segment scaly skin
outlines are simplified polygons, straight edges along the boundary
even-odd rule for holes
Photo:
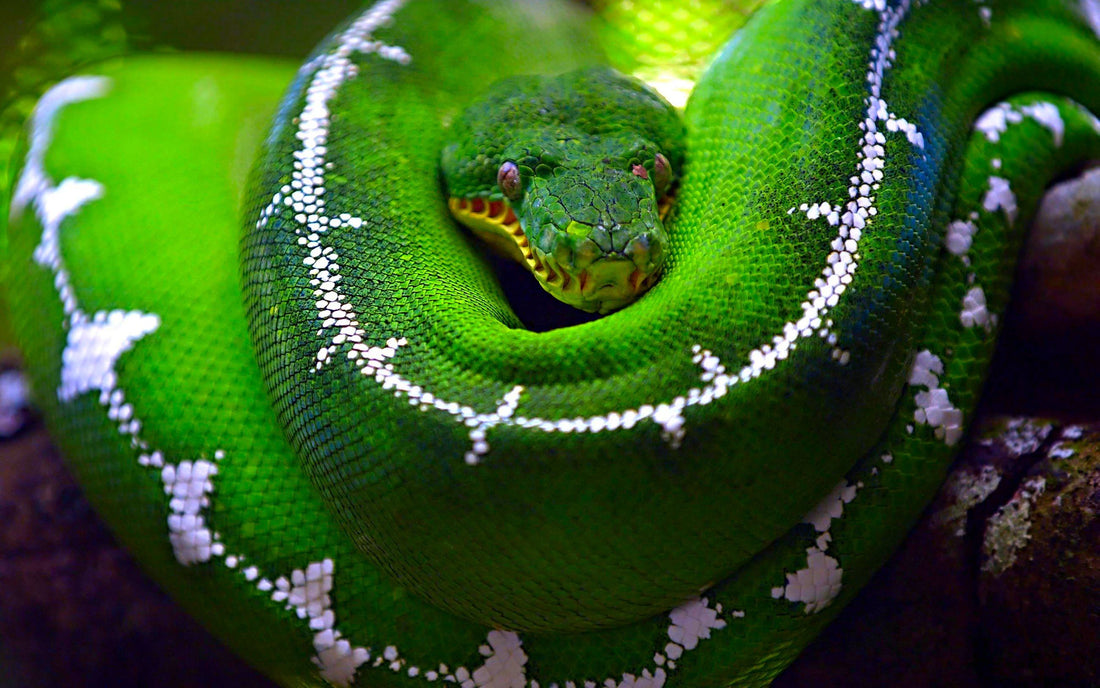
[[[1047,178],[1100,151],[1095,119],[1061,96],[1100,109],[1100,45],[1076,5],[1050,2],[879,4],[790,0],[765,6],[715,60],[686,107],[687,147],[663,277],[643,299],[593,323],[537,334],[521,329],[480,257],[451,221],[438,180],[445,124],[503,72],[563,72],[598,60],[581,26],[473,2],[382,1],[338,31],[298,73],[265,139],[262,124],[291,71],[283,65],[221,57],[144,57],[107,65],[50,91],[31,126],[9,227],[13,314],[47,418],[93,501],[161,584],[250,661],[284,684],[411,686],[447,679],[469,686],[705,686],[766,684],[827,622],[893,550],[940,481],[977,398],[1022,231]],[[982,116],[1000,98],[1029,90],[1044,91]],[[243,196],[245,235],[238,254],[238,206]],[[242,178],[254,159],[256,172],[247,193]]]
[[[632,303],[657,281],[665,260],[668,240],[660,210],[683,162],[683,126],[671,105],[641,83],[601,66],[551,77],[524,76],[501,80],[452,124],[442,155],[441,168],[454,217],[530,271],[542,287],[556,298],[585,311],[607,313]],[[513,178],[500,181],[506,170]]]

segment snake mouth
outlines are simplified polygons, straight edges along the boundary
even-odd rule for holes
[[[451,197],[448,202],[448,206],[453,216],[472,231],[482,240],[499,253],[518,262],[525,263],[533,256],[528,240],[515,213],[506,201],[477,198],[470,199]]]
[[[533,257],[545,266],[544,272],[535,274],[545,289],[560,300],[584,311],[605,314],[618,309],[634,301],[651,286],[655,283],[659,276],[657,272],[647,274],[638,268],[627,258],[615,255],[597,260],[574,276],[562,268],[552,254],[546,254],[536,248]]]
[[[562,282],[558,271],[549,267],[533,250],[514,211],[506,201],[477,198],[470,199],[451,197],[448,202],[448,206],[453,216],[472,231],[495,251],[505,257],[525,265],[543,286]]]
[[[507,201],[471,198],[449,197],[448,207],[452,215],[500,255],[525,265],[545,290],[560,300],[581,310],[605,314],[618,309],[634,301],[658,281],[660,270],[647,273],[637,267],[626,256],[610,255],[595,261],[575,275],[570,274],[554,257],[531,245],[518,218]],[[672,204],[672,196],[667,194],[658,201],[658,215],[663,222]]]

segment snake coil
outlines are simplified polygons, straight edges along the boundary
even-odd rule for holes
[[[43,97],[31,122],[9,225],[12,314],[48,420],[91,499],[156,579],[237,651],[283,684],[401,686],[444,681],[485,688],[767,685],[892,552],[941,480],[978,396],[1023,230],[1047,179],[1100,151],[1100,51],[1091,1],[784,0],[763,6],[715,58],[685,107],[686,148],[661,279],[637,303],[589,323],[536,334],[523,328],[476,247],[457,231],[440,188],[438,166],[447,121],[505,73],[561,72],[602,60],[582,16],[548,3],[507,7],[471,1],[381,0],[335,31],[295,73],[269,60],[196,56],[135,57],[65,80]]]

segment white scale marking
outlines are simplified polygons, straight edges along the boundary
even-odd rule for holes
[[[843,514],[844,505],[854,500],[860,486],[843,480],[802,520],[812,525],[819,534],[814,545],[806,549],[807,560],[805,567],[792,573],[786,573],[786,585],[774,587],[771,592],[773,598],[803,603],[805,614],[816,613],[828,607],[842,589],[843,570],[837,559],[828,555],[826,551],[833,538],[829,530],[832,521],[840,519]]]
[[[849,200],[838,203],[822,202],[801,204],[798,208],[810,221],[822,219],[838,229],[823,271],[801,305],[804,314],[798,321],[785,324],[782,335],[775,336],[772,343],[751,352],[768,370],[776,361],[785,359],[797,345],[797,340],[816,334],[835,346],[837,339],[826,318],[850,284],[857,269],[860,257],[858,249],[863,232],[877,213],[875,194],[884,178],[886,137],[879,125],[887,131],[904,133],[911,144],[919,149],[924,147],[923,136],[912,123],[891,113],[882,95],[883,80],[894,59],[892,44],[898,35],[898,26],[909,10],[908,1],[892,11],[881,0],[856,0],[857,4],[880,13],[881,19],[875,42],[872,48],[868,75],[869,93],[865,100],[867,117],[858,125],[863,134],[856,172],[850,179]],[[833,357],[841,366],[849,362],[848,352],[836,348]],[[751,376],[756,377],[762,371],[754,369]]]
[[[974,129],[986,136],[989,141],[995,143],[999,142],[1001,136],[1007,129],[1009,125],[1021,123],[1025,117],[1030,117],[1050,131],[1054,140],[1055,146],[1061,147],[1064,135],[1064,124],[1057,107],[1053,103],[1040,102],[1025,106],[1017,110],[1008,103],[1000,103],[990,108],[975,121]]]
[[[349,343],[368,360],[382,360],[399,346],[395,339],[390,347],[364,347],[356,314],[347,302],[341,284],[339,257],[334,249],[321,243],[321,236],[329,230],[346,226],[358,229],[363,221],[346,213],[333,218],[325,214],[324,185],[325,159],[330,112],[327,104],[341,84],[357,75],[358,67],[350,60],[353,54],[371,54],[406,65],[411,59],[402,48],[372,40],[371,33],[392,20],[393,16],[404,4],[404,0],[382,0],[360,15],[338,39],[335,49],[303,66],[304,70],[317,69],[307,88],[305,105],[298,118],[297,138],[302,142],[302,148],[295,152],[291,182],[280,189],[261,213],[257,226],[262,228],[280,206],[292,208],[295,219],[306,231],[299,230],[299,244],[308,252],[302,262],[309,267],[318,311],[323,323],[321,332],[335,328],[336,334],[316,353],[316,369],[323,367],[339,346]],[[316,632],[314,643],[318,655],[314,660],[325,679],[337,685],[350,685],[359,666],[370,660],[371,654],[367,648],[353,646],[335,629],[332,612],[326,606],[322,617],[311,617],[311,626]],[[386,661],[393,672],[405,666],[393,646],[375,657],[375,667]],[[408,676],[420,675],[420,669],[410,666]],[[327,579],[331,587],[331,571]]]
[[[218,449],[210,459],[183,460],[175,464],[166,463],[163,451],[152,449],[140,434],[142,426],[118,381],[116,369],[120,357],[143,338],[157,331],[161,319],[155,314],[123,310],[99,311],[90,316],[81,309],[62,256],[60,236],[61,222],[77,213],[86,204],[104,196],[104,187],[96,181],[68,178],[55,186],[42,165],[57,115],[65,105],[106,95],[110,81],[103,77],[77,77],[60,82],[41,98],[31,121],[30,148],[13,197],[11,215],[16,219],[32,204],[42,227],[42,237],[34,252],[34,261],[54,274],[54,283],[63,307],[68,335],[62,358],[61,382],[57,391],[60,402],[70,402],[87,392],[99,392],[99,403],[107,408],[107,415],[139,453],[138,465],[157,470],[169,502],[168,537],[177,561],[183,565],[199,564],[224,555],[227,566],[234,568],[248,557],[240,554],[226,556],[226,547],[206,524],[204,511],[210,507],[219,462],[226,454]],[[334,627],[335,620],[328,595],[332,583],[333,561],[326,559],[272,582],[264,577],[255,585],[263,591],[271,591],[272,600],[283,601],[315,630],[314,644],[322,676],[336,684],[349,685],[356,667],[369,657],[362,648],[351,648]],[[240,572],[245,579],[253,582],[260,576],[256,566],[248,566]]]
[[[996,316],[988,310],[984,290],[979,286],[972,286],[963,298],[960,321],[963,326],[969,328],[976,326],[983,327],[987,332],[991,332],[996,322]]]
[[[985,136],[990,143],[997,144],[1010,126],[1022,123],[1025,118],[1030,118],[1050,131],[1055,146],[1060,148],[1064,141],[1065,125],[1057,106],[1048,102],[1039,102],[1015,108],[1007,102],[1002,102],[988,109],[975,121],[974,130]],[[982,209],[989,213],[1002,212],[1010,226],[1014,223],[1018,214],[1017,199],[1011,188],[1010,180],[992,173],[988,178],[988,187],[982,199]],[[985,293],[980,285],[973,285],[964,296],[959,313],[960,322],[967,328],[980,326],[990,333],[997,322],[997,316],[988,310]],[[975,219],[955,220],[948,224],[945,240],[946,249],[969,266],[971,258],[968,254],[978,228]],[[990,164],[994,171],[1002,169],[1002,159],[992,157]],[[972,283],[976,278],[976,273],[970,273]]]
[[[881,123],[888,132],[903,132],[910,144],[921,150],[924,146],[923,136],[912,123],[891,113],[882,96],[883,79],[894,58],[892,44],[898,35],[898,26],[910,10],[911,3],[903,2],[893,9],[887,7],[885,0],[854,0],[859,6],[878,12],[881,18],[871,57],[867,80],[870,85],[866,118],[858,125],[864,136],[856,174],[850,178],[849,199],[843,213],[832,203],[805,203],[797,208],[811,220],[822,219],[839,228],[828,265],[802,305],[805,312],[817,320],[808,322],[818,335],[835,344],[836,336],[819,322],[836,303],[850,282],[859,262],[858,244],[864,228],[877,213],[875,194],[882,180],[885,166],[885,135],[878,129]],[[820,534],[815,544],[806,550],[807,562],[804,568],[786,575],[786,584],[772,588],[772,598],[803,603],[806,614],[822,611],[835,599],[842,587],[843,570],[837,560],[826,553],[832,538],[828,528],[833,519],[840,519],[844,505],[855,498],[859,485],[849,485],[845,480],[813,510],[805,518]],[[792,349],[797,337],[810,336],[805,317],[796,324],[787,324],[788,347]],[[842,363],[847,363],[847,352],[836,351],[833,357]]]
[[[989,177],[989,187],[982,201],[982,208],[992,214],[1000,209],[1004,214],[1010,226],[1015,222],[1018,210],[1015,194],[1012,192],[1009,180],[995,175]]]
[[[922,350],[915,357],[908,382],[911,387],[924,386],[926,391],[915,392],[915,400],[917,407],[914,413],[914,420],[919,424],[926,424],[932,426],[936,437],[942,440],[949,446],[956,444],[961,438],[963,433],[963,413],[950,402],[947,390],[939,387],[939,376],[943,374],[944,368],[942,360],[928,350]]]
[[[948,224],[945,240],[945,246],[950,253],[963,259],[969,264],[969,260],[967,256],[978,228],[974,222],[969,220],[955,220]]]
[[[44,167],[45,154],[51,142],[57,114],[67,105],[105,96],[111,84],[105,77],[75,77],[60,82],[42,96],[31,119],[30,145],[12,202],[11,217],[17,218],[32,204],[43,231],[33,256],[36,263],[52,273],[64,315],[67,337],[62,356],[58,399],[65,404],[88,392],[98,392],[98,402],[106,408],[107,418],[116,424],[120,434],[129,436],[131,445],[139,451],[139,465],[161,469],[164,489],[170,495],[168,529],[175,556],[182,565],[205,562],[225,549],[205,523],[203,509],[208,507],[216,468],[209,460],[182,461],[177,465],[165,465],[162,452],[152,449],[141,436],[142,423],[119,384],[116,368],[123,355],[161,326],[158,314],[122,310],[98,311],[90,315],[81,308],[61,251],[61,223],[75,215],[86,205],[103,197],[106,189],[97,181],[69,177],[55,185]],[[223,455],[216,451],[215,461]]]
[[[1082,11],[1094,33],[1100,38],[1100,0],[1081,0],[1081,5]]]
[[[992,23],[993,9],[985,5],[979,5],[978,12],[985,28],[990,28]]]
[[[1055,147],[1061,147],[1064,139],[1065,126],[1057,106],[1048,102],[1038,102],[1015,109],[1009,103],[1001,103],[986,111],[975,123],[975,129],[985,135],[990,142],[997,143],[1010,125],[1021,123],[1025,117],[1030,118],[1050,131]],[[1015,222],[1017,215],[1017,202],[1008,180],[992,174],[989,178],[989,188],[983,198],[982,205],[987,212],[1003,211],[1010,225]],[[995,169],[1000,169],[1000,159],[994,159],[993,164]]]
[[[0,373],[0,439],[11,438],[27,425],[27,412],[31,404],[31,392],[25,373],[19,370],[7,370]]]

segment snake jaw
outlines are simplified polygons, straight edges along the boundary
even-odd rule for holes
[[[479,198],[468,199],[452,197],[447,204],[453,216],[472,231],[498,254],[526,266],[547,291],[554,293],[557,285],[562,279],[558,271],[548,265],[542,256],[532,248],[519,220],[507,200],[487,200]]]
[[[636,267],[630,259],[614,254],[596,260],[578,273],[573,274],[551,254],[545,253],[536,247],[533,251],[534,259],[542,262],[545,270],[532,272],[545,289],[560,300],[584,311],[606,314],[632,303],[656,281],[658,273],[647,274]]]
[[[508,202],[504,200],[489,200],[478,198],[471,199],[451,197],[448,202],[448,206],[453,216],[472,231],[499,254],[520,263],[526,264],[533,256],[526,236],[517,217]]]
[[[649,239],[644,235],[632,239],[622,252],[604,252],[590,239],[581,243],[573,250],[565,250],[560,244],[549,252],[532,245],[509,201],[451,197],[447,204],[453,216],[489,245],[497,253],[526,266],[543,288],[558,299],[581,310],[606,314],[630,304],[654,284],[660,275],[660,260],[652,253]],[[664,220],[672,200],[667,196],[658,201],[659,217]]]

